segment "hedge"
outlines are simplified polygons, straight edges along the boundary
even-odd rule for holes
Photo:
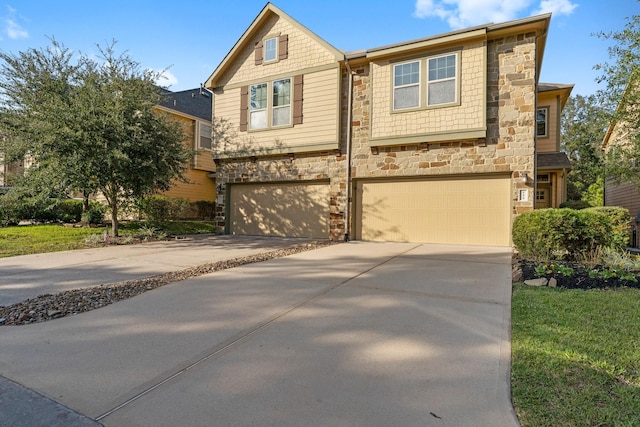
[[[215,216],[215,202],[209,201],[198,201],[192,202],[186,199],[178,198],[170,198],[162,196],[152,196],[143,199],[138,202],[138,207],[141,218],[147,221],[159,223],[171,220],[212,220]]]
[[[577,210],[567,208],[534,210],[520,215],[514,220],[513,229],[513,242],[520,255],[527,259],[542,261],[548,261],[556,259],[579,260],[591,256],[602,248],[611,248],[615,250],[623,250],[627,245],[629,238],[629,226],[630,216],[628,210],[618,207],[600,207]]]

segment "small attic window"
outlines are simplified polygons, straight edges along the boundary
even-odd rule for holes
[[[274,61],[278,59],[278,38],[276,37],[265,40],[264,45],[264,61],[269,62]]]

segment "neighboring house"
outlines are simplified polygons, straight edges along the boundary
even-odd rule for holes
[[[537,138],[536,151],[536,163],[537,169],[536,178],[535,209],[552,207],[556,208],[567,199],[567,184],[566,175],[572,168],[566,153],[560,151],[560,123],[561,113],[573,89],[573,85],[545,84],[541,82],[538,86],[536,125],[536,134]]]
[[[213,117],[227,131],[214,135],[213,156],[217,166],[219,231],[233,234],[465,244],[511,246],[511,224],[516,215],[534,209],[538,176],[549,181],[539,187],[549,192],[549,206],[556,206],[565,196],[566,157],[559,153],[558,117],[571,86],[537,85],[550,19],[550,14],[499,24],[491,24],[381,47],[345,53],[338,50],[269,2],[207,80],[206,87],[213,91]],[[538,91],[545,109],[545,136],[537,137],[536,107]],[[536,142],[544,146],[536,161]]]
[[[185,145],[194,151],[194,155],[185,174],[186,182],[176,180],[168,191],[160,194],[167,197],[187,199],[191,201],[215,201],[216,196],[215,173],[216,168],[211,155],[212,134],[211,129],[211,118],[212,108],[210,92],[203,88],[198,88],[177,92],[167,92],[164,101],[158,106],[158,110],[171,114],[173,118],[184,124],[185,137]]]
[[[637,183],[625,182],[617,183],[611,178],[605,179],[604,192],[604,206],[620,206],[628,209],[631,216],[631,230],[632,234],[630,244],[631,247],[640,247],[640,241],[639,231],[640,225],[640,189]],[[602,150],[606,151],[610,148],[617,145],[625,145],[630,140],[630,134],[622,122],[613,121],[610,125],[603,141]]]

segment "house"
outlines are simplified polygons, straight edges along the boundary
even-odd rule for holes
[[[217,219],[220,232],[235,234],[385,241],[409,241],[454,244],[511,246],[511,224],[515,216],[535,208],[535,197],[544,197],[552,207],[563,201],[568,160],[559,151],[558,118],[571,86],[538,84],[550,18],[549,14],[498,24],[491,24],[376,48],[349,52],[338,50],[269,2],[209,77],[205,85],[213,94],[213,112],[215,132],[212,151],[217,168]]]
[[[186,182],[177,179],[169,190],[160,194],[167,197],[186,199],[192,201],[215,201],[216,194],[215,175],[216,168],[211,155],[211,115],[212,111],[211,102],[211,94],[203,88],[199,88],[176,92],[166,92],[162,103],[155,108],[160,111],[170,114],[174,119],[183,124],[184,131],[186,136],[185,145],[194,151],[194,156],[185,174]]]

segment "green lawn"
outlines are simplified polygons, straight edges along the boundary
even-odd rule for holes
[[[523,426],[640,426],[640,289],[603,290],[565,290],[557,288],[533,288],[516,283],[512,301],[512,395],[514,406]]]
[[[19,226],[0,228],[0,258],[21,255],[92,247],[96,244],[86,243],[87,238],[92,235],[100,236],[104,233],[105,227],[97,228],[72,228],[59,225],[35,225],[31,226]],[[168,235],[177,235],[211,233],[215,232],[215,224],[208,222],[169,222],[151,226],[137,222],[123,222],[119,229],[119,233],[124,236],[129,235],[133,236],[144,232],[148,235],[152,226],[154,231],[164,233]]]

